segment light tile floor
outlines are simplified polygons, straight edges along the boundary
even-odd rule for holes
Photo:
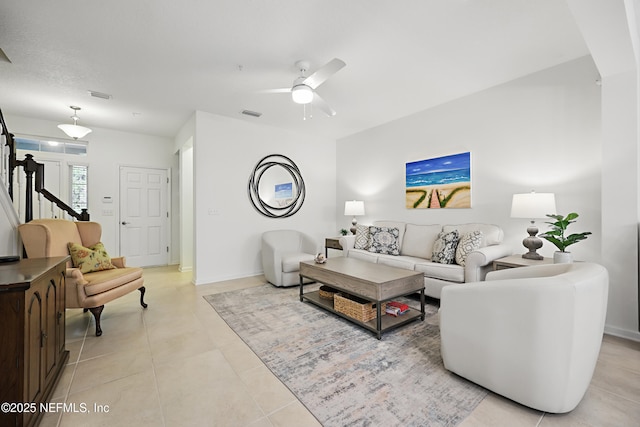
[[[200,286],[191,285],[191,274],[178,272],[175,266],[145,269],[146,301],[150,306],[144,311],[138,303],[139,293],[132,293],[107,305],[102,315],[103,336],[95,337],[92,316],[79,310],[67,310],[67,348],[70,352],[69,363],[54,393],[52,402],[66,405],[58,411],[46,414],[40,426],[296,426],[319,426],[317,420],[265,366],[226,324],[202,297],[209,294],[262,285],[265,279],[259,276]],[[462,424],[466,427],[483,426],[640,426],[640,343],[605,336],[595,375],[585,397],[577,409],[565,415],[551,415],[527,408],[491,393]]]

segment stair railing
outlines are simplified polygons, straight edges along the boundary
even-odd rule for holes
[[[7,190],[11,200],[14,200],[14,171],[18,166],[22,167],[26,175],[25,196],[25,223],[33,220],[33,193],[34,189],[39,194],[70,216],[80,221],[89,221],[90,216],[86,208],[79,213],[50,192],[44,188],[44,164],[36,162],[31,154],[26,154],[24,160],[17,160],[15,139],[13,134],[9,132],[0,109],[0,124],[2,129],[0,142],[2,163],[0,166],[0,179],[3,185]]]

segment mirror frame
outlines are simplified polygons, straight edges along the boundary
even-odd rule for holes
[[[257,163],[249,178],[247,190],[250,201],[256,210],[261,214],[267,217],[274,218],[284,218],[294,215],[302,207],[306,194],[305,184],[299,169],[295,163],[289,158],[283,155],[277,154],[272,154],[264,157]],[[261,198],[259,192],[260,180],[265,172],[271,168],[277,166],[281,167],[291,175],[293,183],[297,191],[292,200],[287,206],[278,207],[270,205],[269,203]]]

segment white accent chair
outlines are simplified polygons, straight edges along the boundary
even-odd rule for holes
[[[582,399],[591,381],[600,350],[605,322],[608,293],[608,272],[601,264],[581,263],[556,264],[500,270],[488,273],[485,281],[443,287],[440,310],[441,350],[445,368],[500,395],[537,410],[553,413],[564,413],[573,410]]]
[[[301,232],[294,230],[275,230],[264,232],[262,236],[262,248],[261,252],[264,274],[267,280],[272,284],[279,287],[299,285],[299,263],[302,261],[312,261],[320,251],[319,245],[309,236]]]

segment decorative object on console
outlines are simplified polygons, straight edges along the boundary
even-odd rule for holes
[[[260,214],[272,218],[282,218],[294,215],[302,206],[306,193],[304,181],[296,164],[288,157],[278,154],[272,154],[264,157],[258,162],[250,176],[248,184],[248,192],[250,200],[255,208]],[[286,204],[280,200],[276,201],[275,189],[277,184],[281,184],[286,180],[287,191],[291,191],[291,197]]]
[[[466,152],[447,156],[429,159],[406,163],[405,197],[407,209],[426,208],[471,208],[471,167],[470,152]]]
[[[559,249],[554,254],[554,263],[570,263],[573,261],[572,254],[566,251],[567,247],[580,241],[586,239],[588,235],[593,234],[589,232],[576,233],[565,236],[565,233],[569,225],[576,222],[575,219],[579,216],[577,213],[573,212],[564,217],[558,214],[547,214],[547,217],[555,219],[555,222],[545,222],[551,225],[551,230],[539,235],[543,238],[555,245]]]
[[[88,134],[92,132],[92,130],[86,127],[80,126],[76,123],[79,119],[76,112],[82,109],[76,106],[69,106],[74,112],[73,116],[71,116],[74,122],[73,124],[61,124],[56,127],[62,130],[65,134],[74,139],[82,138]]]
[[[531,223],[527,230],[529,236],[523,240],[523,244],[529,251],[521,256],[527,259],[542,260],[544,257],[535,251],[541,248],[544,243],[536,236],[538,233],[538,229],[535,224],[535,219],[541,218],[545,218],[548,212],[556,212],[555,197],[554,193],[536,193],[533,191],[530,193],[514,194],[512,199],[511,218],[524,218],[529,219]]]
[[[347,230],[343,228],[341,230],[340,228],[340,233],[343,237],[344,236],[348,234],[348,230]]]
[[[361,216],[365,214],[364,203],[363,201],[358,201],[355,200],[351,201],[346,201],[345,204],[344,216],[353,216],[352,222],[352,226],[350,230],[352,234],[356,235],[356,229],[357,221],[356,216]]]

